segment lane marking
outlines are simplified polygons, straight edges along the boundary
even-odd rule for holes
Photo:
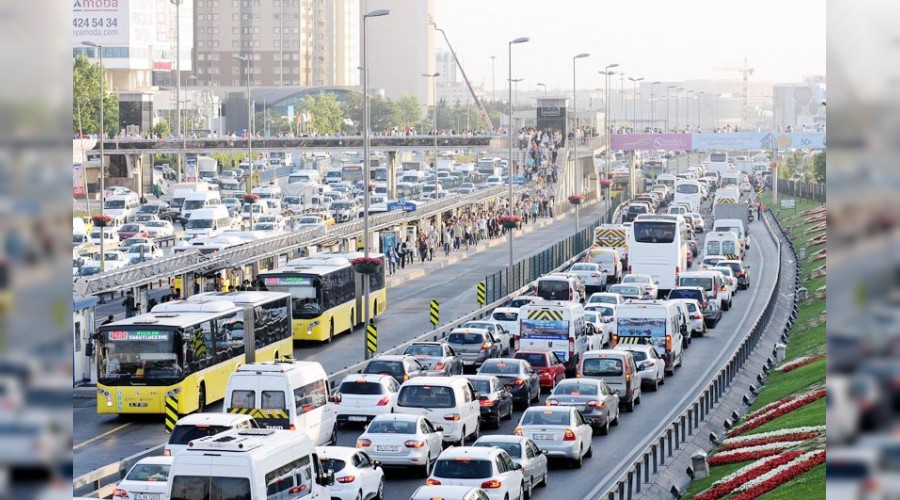
[[[129,422],[119,426],[102,433],[96,436],[74,446],[73,447],[73,451],[79,449],[100,439],[105,437],[126,427],[131,425],[133,423]]]

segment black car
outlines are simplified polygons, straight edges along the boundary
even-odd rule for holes
[[[722,312],[715,303],[708,300],[705,289],[699,287],[686,286],[688,287],[678,287],[671,289],[667,297],[668,300],[677,299],[692,299],[697,300],[700,305],[706,326],[711,329],[715,327],[722,317]]]
[[[726,266],[732,269],[732,271],[737,279],[738,283],[738,289],[746,289],[750,287],[750,280],[749,265],[744,265],[740,260],[722,260],[715,265],[720,266]]]
[[[478,375],[492,375],[498,377],[511,394],[514,402],[522,408],[528,407],[531,402],[539,401],[540,393],[540,376],[527,361],[509,358],[495,358],[486,360],[478,370]]]
[[[421,363],[412,356],[404,355],[384,355],[370,360],[362,371],[362,373],[388,375],[392,377],[400,384],[411,378],[428,375],[428,367]]]
[[[172,210],[168,202],[158,201],[157,202],[145,204],[139,207],[137,214],[147,214],[156,215],[161,220],[167,220],[173,223],[175,222],[176,215]]]
[[[492,424],[495,428],[499,428],[501,419],[511,419],[513,415],[513,398],[508,389],[498,377],[491,375],[471,375],[466,377],[475,389],[480,394],[480,417],[483,422]]]

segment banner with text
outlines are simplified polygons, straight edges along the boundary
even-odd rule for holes
[[[661,149],[672,150],[754,150],[778,148],[782,150],[787,149],[826,149],[825,132],[778,133],[764,132],[738,132],[735,133],[655,134],[640,133],[636,134],[615,134],[611,136],[611,146],[613,150],[657,150]]]

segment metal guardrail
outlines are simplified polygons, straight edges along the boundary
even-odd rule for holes
[[[778,183],[778,189],[779,197],[786,196],[793,196],[822,203],[826,203],[827,194],[826,185],[823,183],[794,181],[790,180],[781,179],[777,181]]]
[[[143,458],[160,454],[164,448],[165,443],[163,443],[94,470],[78,477],[73,480],[73,492],[88,495],[98,494],[100,498],[110,495],[115,486],[115,481],[123,479],[130,467]],[[409,345],[415,342],[428,341],[436,341],[445,338],[454,329],[469,321],[483,318],[489,315],[494,308],[504,305],[512,298],[524,292],[529,286],[525,286],[520,289],[513,290],[510,294],[472,312],[464,315],[432,331],[425,333],[394,347],[378,353],[378,355],[388,355],[400,353]],[[346,367],[330,375],[328,379],[332,389],[348,375],[362,370],[368,361],[363,361]],[[581,251],[561,263],[557,268],[549,271],[564,269],[582,258],[585,251]],[[546,247],[542,252],[548,251]]]
[[[76,281],[73,286],[75,293],[85,296],[144,286],[175,275],[197,272],[203,273],[240,266],[270,257],[288,254],[304,246],[311,246],[361,236],[364,224],[362,219],[340,225],[326,235],[320,234],[316,228],[272,237],[238,246],[213,255],[204,255],[194,252],[156,259],[142,264],[99,274],[89,278]],[[421,206],[414,212],[392,212],[371,216],[369,220],[371,232],[417,220],[425,219],[456,208],[483,203],[508,193],[508,187],[500,186],[459,197],[448,197]],[[519,195],[531,188],[526,187],[515,190],[514,195]]]
[[[614,482],[599,498],[610,500],[625,500],[642,493],[643,485],[650,483],[651,474],[655,475],[665,467],[665,460],[672,457],[674,452],[690,439],[703,423],[715,410],[716,406],[728,388],[738,376],[742,367],[751,357],[767,326],[779,297],[778,289],[781,283],[781,259],[783,248],[780,239],[765,220],[769,235],[776,244],[779,257],[776,272],[775,293],[771,294],[765,308],[731,357],[708,384],[705,390],[679,415],[670,422],[637,457]]]

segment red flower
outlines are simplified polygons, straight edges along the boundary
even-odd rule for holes
[[[248,202],[253,202],[259,199],[259,195],[255,194],[245,194],[243,197],[244,200]]]
[[[788,469],[764,482],[732,498],[732,500],[752,500],[774,489],[796,477],[810,470],[820,464],[825,462],[826,456],[825,449],[808,460]]]
[[[351,265],[355,266],[366,265],[383,265],[383,261],[379,258],[371,257],[358,257],[350,260]]]
[[[797,451],[784,452],[776,458],[764,464],[764,466],[758,467],[727,482],[717,485],[694,497],[694,500],[717,500],[730,494],[735,488],[744,483],[754,479],[778,467],[788,463],[800,456],[803,452]]]
[[[806,365],[814,362],[820,359],[824,358],[824,355],[816,355],[798,362],[792,363],[787,364],[779,370],[783,373],[789,372]]]
[[[779,417],[809,404],[825,396],[825,390],[822,389],[813,393],[800,398],[795,399],[783,405],[777,407],[759,416],[755,416],[746,423],[740,426],[733,428],[727,435],[731,437],[741,434],[761,426]]]
[[[817,437],[820,434],[813,432],[807,432],[805,433],[799,433],[767,438],[758,439],[728,444],[721,447],[718,451],[725,451],[747,447],[758,446],[778,442],[801,441]]]
[[[96,223],[97,222],[110,222],[114,219],[111,216],[103,214],[99,214],[97,215],[93,215],[91,218],[92,221]]]
[[[741,453],[736,453],[725,455],[717,455],[712,457],[708,462],[709,466],[715,466],[736,463],[763,458],[780,454],[783,451],[779,449],[774,449],[770,450],[762,450],[753,452]]]
[[[582,194],[574,194],[569,196],[568,197],[568,201],[573,202],[583,201],[586,197]]]
[[[601,186],[604,188],[609,188],[613,183],[613,181],[609,179],[602,179],[600,182]]]
[[[518,216],[512,215],[504,215],[506,216],[502,216],[498,219],[500,223],[510,223],[514,222],[517,223],[522,221],[522,218]]]

